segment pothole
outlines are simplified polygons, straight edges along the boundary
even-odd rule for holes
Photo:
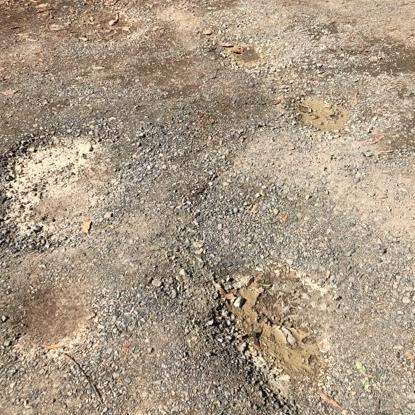
[[[29,148],[26,153],[11,160],[7,167],[8,173],[11,178],[6,184],[5,194],[8,201],[8,207],[4,220],[7,226],[12,226],[17,238],[23,238],[32,236],[49,238],[53,241],[60,241],[74,234],[79,234],[82,222],[88,219],[105,205],[104,189],[115,180],[111,177],[111,164],[101,145],[95,143],[84,137],[77,138],[67,137],[54,140],[46,146],[41,148]]]
[[[293,384],[299,383],[311,388],[317,387],[324,374],[326,364],[325,355],[328,351],[326,312],[330,299],[328,292],[316,284],[307,275],[282,264],[275,264],[260,268],[238,272],[225,278],[221,284],[216,285],[221,296],[226,300],[229,309],[235,317],[237,326],[242,329],[247,348],[257,366],[266,367],[272,383],[280,390],[285,390]]]
[[[298,107],[301,114],[301,118],[304,123],[323,131],[334,131],[341,130],[344,128],[350,117],[349,112],[344,108],[340,106],[326,102],[316,97],[306,97]]]

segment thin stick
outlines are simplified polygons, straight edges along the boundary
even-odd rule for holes
[[[65,352],[62,353],[68,358],[77,366],[79,370],[84,376],[87,380],[89,384],[99,399],[101,403],[104,403],[102,396],[100,392],[96,386],[92,381],[91,379],[82,367],[72,356]]]
[[[341,411],[343,410],[343,407],[335,400],[323,392],[320,392],[319,396],[323,401],[335,409]]]
[[[374,415],[379,415],[380,413],[381,406],[381,402],[380,398],[377,402],[375,410]]]

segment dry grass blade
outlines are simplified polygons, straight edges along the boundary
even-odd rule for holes
[[[104,403],[103,400],[102,396],[100,392],[89,376],[82,367],[72,356],[67,353],[64,352],[63,354],[74,363],[82,374],[86,379],[101,403]]]

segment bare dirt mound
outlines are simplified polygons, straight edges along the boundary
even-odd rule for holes
[[[322,380],[329,346],[327,322],[328,305],[330,301],[328,290],[315,283],[310,277],[283,264],[269,264],[263,267],[257,267],[253,270],[242,270],[227,277],[223,285],[217,284],[218,293],[227,301],[230,310],[235,316],[237,324],[242,328],[247,347],[257,366],[264,368],[275,387],[280,390],[288,391],[290,386],[301,384],[305,387],[315,389]]]

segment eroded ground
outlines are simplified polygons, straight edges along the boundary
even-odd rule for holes
[[[415,413],[414,260],[415,218],[415,5],[408,1],[204,0],[162,1],[152,0],[26,1],[0,0],[0,151],[0,252],[2,269],[0,283],[0,414],[6,414],[244,414],[411,414]]]

